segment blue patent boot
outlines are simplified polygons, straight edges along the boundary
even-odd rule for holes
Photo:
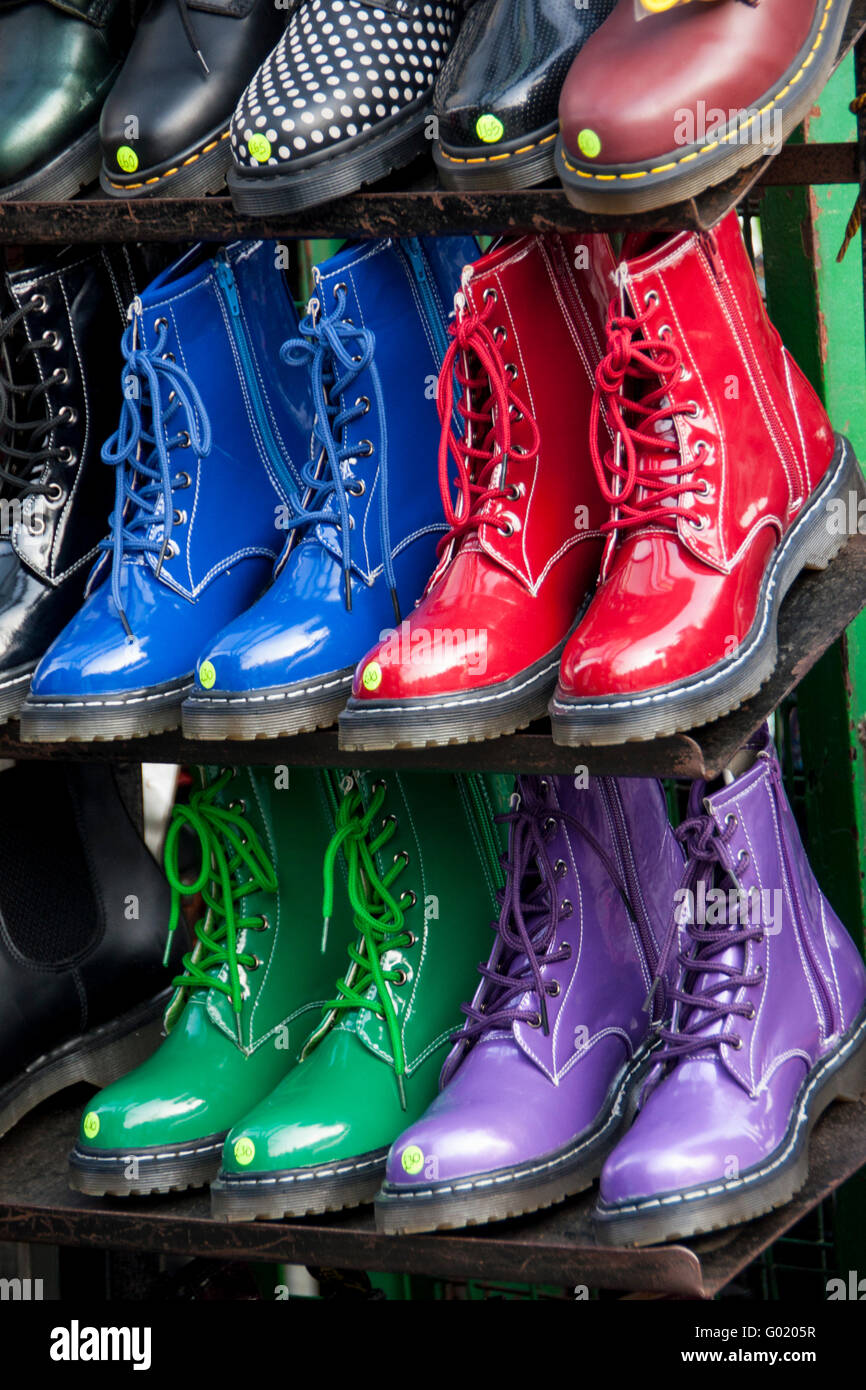
[[[448,237],[381,241],[349,246],[316,270],[316,291],[298,337],[285,344],[282,355],[290,378],[308,377],[317,413],[303,501],[287,506],[285,521],[289,534],[271,589],[248,611],[203,648],[195,685],[182,710],[185,736],[202,739],[253,739],[290,735],[331,725],[349,696],[355,664],[381,634],[396,627],[421,595],[436,561],[436,542],[445,528],[436,467],[440,430],[435,398],[437,376],[447,344],[447,322],[463,268],[478,255],[474,239]]]
[[[197,247],[160,275],[132,306],[124,341],[123,403],[118,430],[103,447],[103,461],[116,469],[115,505],[82,608],[60,634],[37,667],[21,716],[22,738],[41,741],[145,736],[179,725],[181,703],[192,685],[196,659],[205,643],[255,600],[269,581],[285,535],[277,528],[286,505],[294,506],[313,421],[311,398],[300,373],[290,380],[278,362],[281,344],[297,330],[297,316],[272,242],[238,242],[210,260]]]

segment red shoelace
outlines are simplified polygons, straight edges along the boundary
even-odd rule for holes
[[[541,443],[538,427],[527,405],[517,396],[512,386],[514,367],[504,361],[498,342],[488,323],[496,302],[491,294],[480,313],[461,308],[449,330],[452,340],[446,353],[439,378],[438,407],[442,430],[439,453],[439,483],[449,530],[438,543],[440,557],[450,545],[484,523],[483,509],[490,500],[516,499],[511,486],[504,486],[503,469],[510,456],[520,457],[523,463],[536,457]],[[525,447],[512,444],[512,424],[525,420],[531,429],[531,442]],[[463,394],[455,406],[463,421],[463,438],[454,430],[455,378]],[[449,456],[457,464],[456,499],[452,499]]]

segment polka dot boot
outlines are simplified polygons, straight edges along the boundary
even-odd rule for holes
[[[431,0],[381,0],[374,6],[354,0],[304,0],[294,11],[282,39],[259,70],[238,104],[231,126],[232,168],[228,178],[234,204],[240,211],[264,214],[299,210],[354,191],[413,161],[432,141],[431,117],[433,84],[457,36],[464,7],[459,3],[435,3]]]

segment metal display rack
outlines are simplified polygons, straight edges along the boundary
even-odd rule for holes
[[[231,1225],[211,1221],[206,1193],[142,1200],[89,1199],[66,1188],[65,1155],[73,1143],[80,1106],[60,1096],[26,1118],[0,1143],[0,1241],[412,1273],[452,1280],[490,1279],[587,1287],[699,1299],[712,1297],[807,1213],[866,1164],[866,1103],[833,1106],[812,1134],[810,1181],[792,1203],[750,1224],[680,1244],[637,1250],[596,1246],[589,1221],[592,1193],[545,1213],[489,1227],[402,1238],[378,1236],[369,1210],[307,1220]],[[53,744],[21,744],[15,723],[0,729],[0,758],[275,764],[571,772],[578,764],[598,773],[676,777],[715,776],[754,729],[795,689],[801,690],[801,734],[811,709],[821,707],[834,737],[835,772],[806,757],[806,808],[824,798],[812,856],[826,883],[849,876],[835,897],[847,899],[847,924],[862,935],[866,861],[863,807],[857,810],[860,838],[849,833],[857,797],[862,799],[866,701],[866,629],[856,639],[843,636],[866,605],[866,535],[857,534],[826,571],[801,577],[781,610],[779,666],[760,694],[715,724],[675,737],[614,747],[557,748],[544,721],[513,737],[458,747],[365,755],[339,752],[335,731],[254,743],[197,744],[172,733],[140,741]],[[260,220],[237,215],[226,198],[122,203],[89,196],[67,204],[0,204],[0,244],[84,241],[224,241],[251,236],[285,240],[320,237],[611,229],[609,222],[576,213],[559,190],[470,195],[424,187],[425,173],[418,187],[362,193],[293,218]],[[790,143],[779,154],[697,200],[627,223],[661,231],[709,226],[736,203],[753,212],[772,198],[811,197],[810,186],[866,185],[866,113],[860,114],[858,142]],[[839,60],[855,45],[858,88],[866,91],[866,0],[855,0]],[[826,789],[845,780],[843,797]],[[838,766],[848,758],[851,778]]]

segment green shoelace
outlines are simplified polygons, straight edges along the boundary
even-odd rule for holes
[[[367,1008],[385,1022],[390,1041],[401,1104],[406,1109],[402,1078],[407,1068],[398,1017],[387,984],[406,982],[401,969],[383,970],[381,956],[389,949],[413,944],[414,936],[405,926],[402,899],[392,895],[391,887],[406,865],[407,857],[401,853],[384,873],[380,873],[375,856],[389,843],[397,828],[393,816],[386,819],[378,833],[372,834],[372,827],[384,803],[385,787],[378,785],[365,812],[361,792],[356,788],[346,794],[337,811],[336,829],[324,857],[323,943],[333,910],[336,857],[342,848],[348,868],[348,892],[361,942],[348,948],[351,964],[345,976],[337,984],[338,996],[324,1005],[324,1014]],[[374,998],[366,997],[373,986]]]
[[[277,885],[276,873],[260,840],[240,809],[218,805],[217,798],[235,773],[228,768],[205,787],[192,793],[188,804],[176,805],[166,838],[164,864],[171,891],[171,909],[164,963],[168,965],[174,935],[180,920],[182,899],[201,893],[208,912],[195,926],[196,946],[183,956],[183,972],[172,981],[174,988],[183,990],[216,989],[226,994],[236,1015],[242,1008],[240,968],[257,969],[257,956],[238,952],[238,935],[245,930],[265,930],[268,924],[263,916],[248,917],[238,916],[238,901],[252,891],[275,892]],[[201,869],[195,881],[188,885],[181,880],[178,859],[179,837],[184,826],[190,827],[198,838],[201,855]],[[225,964],[228,968],[228,981],[216,977]]]

